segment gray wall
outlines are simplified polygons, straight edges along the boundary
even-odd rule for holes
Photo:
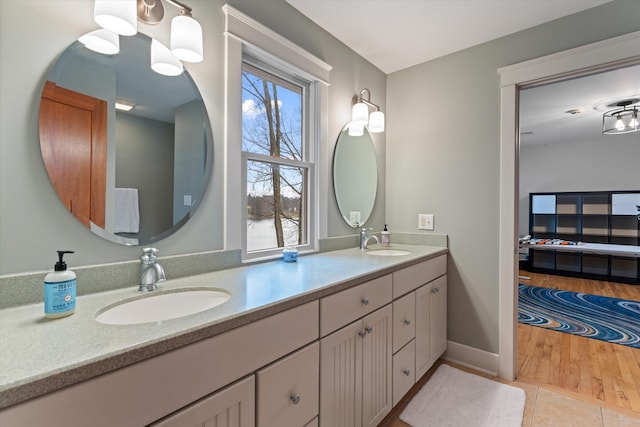
[[[39,146],[37,121],[39,100],[47,71],[65,48],[83,34],[98,27],[93,21],[93,0],[0,0],[0,93],[0,268],[0,275],[51,269],[58,248],[76,250],[69,266],[88,265],[138,259],[140,248],[122,246],[104,240],[87,231],[65,210],[52,188],[44,168]],[[201,63],[185,65],[200,90],[212,124],[214,141],[214,161],[211,182],[197,211],[186,225],[173,235],[155,244],[162,256],[223,249],[224,206],[223,189],[223,172],[224,18],[221,7],[225,2],[221,0],[189,0],[196,18],[203,25],[205,60]],[[331,157],[337,136],[350,117],[351,97],[365,87],[371,88],[372,100],[385,111],[386,75],[307,19],[282,0],[239,1],[230,0],[229,3],[333,66],[329,91],[328,146],[321,147],[323,156]],[[329,161],[325,184],[330,192],[327,205],[321,207],[328,225],[325,237],[355,234],[341,219],[333,196]],[[380,175],[376,207],[370,225],[379,230],[384,225],[384,206],[385,134],[377,134],[374,139],[379,163]],[[166,19],[157,26],[140,25],[140,30],[168,45],[170,20]]]
[[[435,233],[448,234],[450,251],[449,274],[449,305],[448,332],[450,340],[494,353],[498,353],[498,243],[499,227],[500,83],[498,68],[620,35],[640,30],[640,2],[636,0],[617,0],[611,3],[545,24],[389,75],[387,83],[387,140],[386,209],[387,221],[395,231],[417,232],[417,213],[435,213]]]
[[[138,188],[140,224],[139,234],[125,234],[125,236],[147,240],[152,237],[161,234],[173,226],[174,129],[174,124],[141,117],[119,111],[116,115],[116,188]]]
[[[534,192],[640,190],[640,135],[624,134],[615,136],[599,135],[592,140],[582,140],[558,144],[552,143],[520,146],[520,171],[519,236],[526,235],[529,231],[529,193]]]
[[[190,214],[191,206],[195,205],[205,183],[206,169],[206,131],[203,125],[205,121],[205,112],[202,105],[199,101],[193,101],[177,108],[175,120],[174,174],[173,191],[173,224],[177,223]],[[191,196],[191,205],[184,205],[184,196]]]

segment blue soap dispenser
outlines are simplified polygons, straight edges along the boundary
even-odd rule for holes
[[[72,251],[61,251],[57,251],[59,259],[54,266],[54,271],[46,275],[44,281],[44,305],[45,317],[52,319],[68,316],[75,312],[76,302],[76,275],[72,270],[67,270],[67,266],[63,259],[64,254],[69,253],[75,253]]]

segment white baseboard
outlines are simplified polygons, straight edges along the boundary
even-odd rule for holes
[[[452,341],[448,341],[448,345],[447,350],[444,355],[444,359],[474,369],[493,375],[498,375],[499,365],[499,355],[495,353],[492,353]]]

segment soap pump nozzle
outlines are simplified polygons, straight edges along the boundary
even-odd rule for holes
[[[65,271],[67,268],[66,262],[64,262],[63,258],[64,254],[70,253],[74,253],[74,251],[63,250],[59,250],[57,251],[59,259],[56,263],[54,267],[55,272],[56,271]]]

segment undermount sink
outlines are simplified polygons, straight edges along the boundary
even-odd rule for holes
[[[115,325],[126,325],[146,323],[175,319],[204,311],[223,304],[232,297],[229,293],[219,290],[196,288],[197,289],[180,290],[172,292],[165,292],[143,297],[109,307],[97,315],[96,319],[99,323]]]
[[[379,249],[375,250],[371,250],[366,252],[366,254],[380,256],[398,256],[407,255],[411,253],[410,251],[398,249]]]

